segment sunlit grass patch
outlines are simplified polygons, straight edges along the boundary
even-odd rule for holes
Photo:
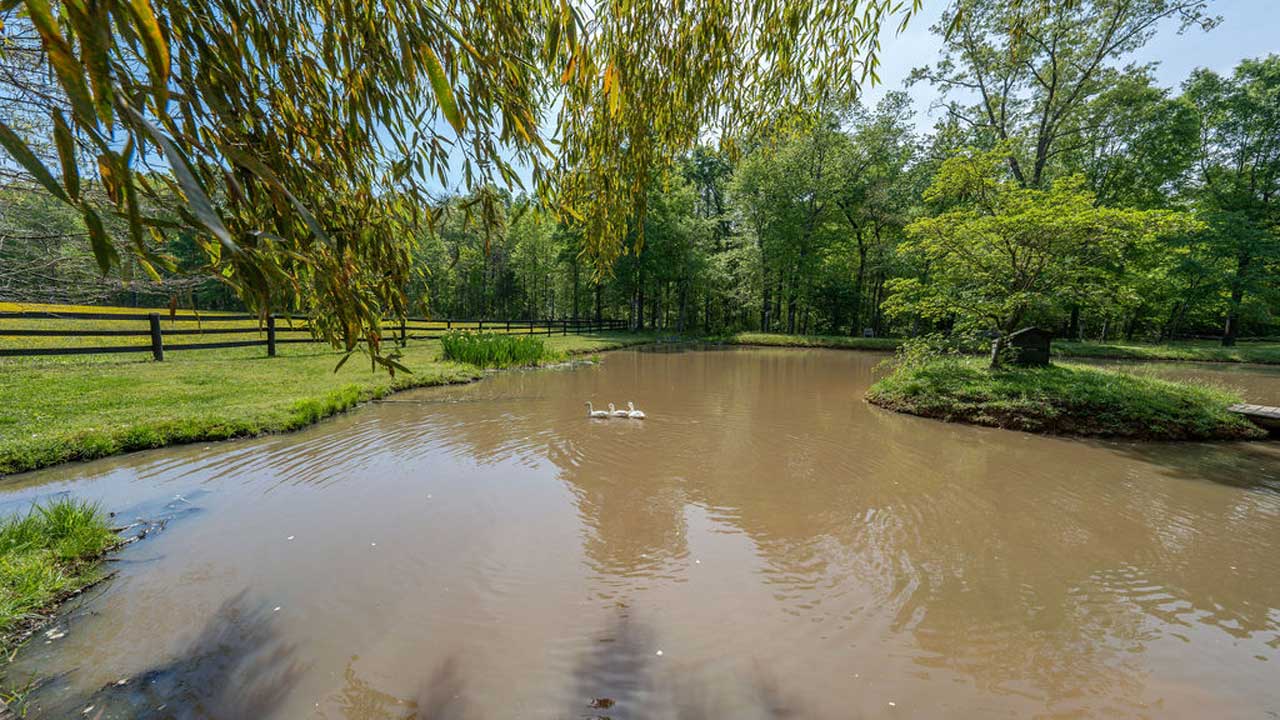
[[[445,359],[488,368],[512,367],[533,365],[560,357],[549,349],[543,339],[530,335],[512,335],[455,331],[445,334],[440,341]]]
[[[117,541],[110,527],[108,517],[97,505],[70,499],[59,499],[48,503],[33,505],[29,511],[0,520],[0,636],[6,636],[66,594],[75,591],[94,579],[97,558]]]

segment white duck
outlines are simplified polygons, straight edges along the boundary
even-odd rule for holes
[[[626,413],[626,416],[632,419],[645,419],[646,416],[644,412],[636,409],[632,401],[628,401],[628,411],[621,411]]]
[[[625,409],[616,409],[613,403],[609,403],[608,406],[610,416],[625,418],[630,417],[629,411]]]
[[[588,417],[593,418],[606,419],[610,417],[608,411],[602,410],[594,410],[591,402],[587,401],[585,404],[588,410]]]

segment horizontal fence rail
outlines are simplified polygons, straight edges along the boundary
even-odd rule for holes
[[[212,315],[143,313],[118,313],[30,311],[0,312],[0,337],[67,338],[149,338],[149,344],[51,347],[0,348],[0,357],[22,357],[150,352],[155,360],[163,361],[165,351],[204,350],[246,347],[267,347],[267,356],[276,356],[276,345],[283,344],[324,342],[311,337],[277,337],[282,334],[311,333],[307,324],[278,324],[276,320],[288,320],[273,315],[258,327],[218,327],[218,323],[259,321],[256,315]],[[387,321],[387,338],[403,345],[409,341],[439,339],[449,332],[458,330],[523,335],[563,335],[628,329],[624,320],[550,319],[532,320],[446,319],[408,318],[402,321]],[[147,322],[147,329],[6,327],[4,321],[11,320],[94,321]],[[262,334],[262,339],[167,344],[165,338],[174,337],[231,335]],[[199,327],[171,327],[178,323],[197,323]]]

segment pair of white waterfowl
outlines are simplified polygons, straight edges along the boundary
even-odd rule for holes
[[[585,404],[588,410],[588,418],[607,419],[613,417],[635,419],[645,419],[645,413],[635,408],[633,402],[627,402],[628,409],[616,409],[613,403],[608,404],[608,410],[594,410],[591,402],[587,401]]]

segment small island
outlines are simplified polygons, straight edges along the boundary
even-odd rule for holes
[[[940,357],[916,363],[902,363],[868,390],[867,400],[880,407],[925,417],[1040,433],[1123,438],[1142,440],[1237,440],[1265,438],[1266,432],[1226,408],[1240,399],[1231,393],[1210,387],[1073,364],[1027,367],[989,368],[983,359],[972,357]]]

